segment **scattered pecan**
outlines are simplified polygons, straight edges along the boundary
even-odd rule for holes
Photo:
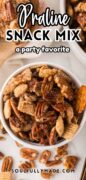
[[[66,169],[70,170],[74,170],[79,160],[79,158],[75,156],[66,156],[65,158],[64,156],[63,164],[65,168]]]
[[[20,164],[19,166],[20,170],[24,171],[28,171],[31,167],[31,166],[30,162],[26,161],[25,162]]]
[[[46,162],[46,166],[49,167],[56,166],[62,164],[62,163],[61,159],[57,159],[59,160],[54,160],[48,161]]]
[[[1,136],[0,137],[0,141],[5,140],[5,137]]]
[[[4,157],[4,155],[1,151],[0,153],[0,159],[1,161]]]
[[[39,161],[40,162],[45,164],[49,159],[51,156],[51,152],[48,150],[46,150],[42,152],[40,156]]]
[[[8,156],[4,158],[1,169],[2,172],[7,172],[12,170],[13,160],[14,159],[10,156]]]
[[[63,158],[64,156],[68,154],[68,149],[67,151],[68,148],[68,144],[62,146],[58,148],[57,149],[57,155],[55,155],[55,160],[58,160],[59,158]]]
[[[46,179],[50,179],[54,174],[53,175],[52,171],[50,171],[42,170],[41,172],[41,176]]]
[[[20,151],[21,158],[22,157],[26,159],[30,159],[29,160],[33,161],[37,158],[38,154],[38,151],[37,151],[33,149],[26,148],[22,148]]]

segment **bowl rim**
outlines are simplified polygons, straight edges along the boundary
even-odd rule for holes
[[[83,115],[80,126],[78,130],[75,135],[74,135],[72,139],[68,140],[65,140],[54,145],[50,145],[52,146],[48,145],[48,146],[42,145],[38,145],[35,143],[27,142],[21,139],[14,134],[7,124],[5,118],[4,119],[3,108],[3,101],[2,99],[3,95],[3,91],[6,85],[12,77],[13,77],[21,72],[25,69],[33,66],[48,65],[52,66],[52,67],[61,69],[69,75],[76,83],[80,88],[81,83],[78,79],[72,72],[67,70],[67,69],[62,66],[57,65],[59,64],[44,62],[36,62],[34,63],[30,63],[26,65],[19,68],[10,75],[7,79],[3,85],[1,90],[0,93],[0,115],[1,123],[2,123],[4,128],[6,129],[7,133],[11,136],[13,140],[18,142],[22,145],[29,148],[41,150],[40,149],[46,150],[44,149],[50,149],[59,147],[68,143],[74,139],[79,133],[84,125],[84,124],[86,121],[86,110],[83,114]]]
[[[82,64],[86,66],[86,52],[84,52],[84,51],[80,46],[78,43],[79,42],[73,41],[75,42],[68,42],[68,43],[72,50],[74,54]],[[61,0],[60,3],[60,12],[61,14],[65,14],[66,12],[66,5],[65,4],[66,0]],[[64,29],[70,29],[70,27],[68,26],[63,26]],[[76,51],[77,48],[77,53]],[[78,55],[77,56],[77,54],[78,54]]]

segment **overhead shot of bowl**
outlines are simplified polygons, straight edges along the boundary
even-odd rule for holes
[[[86,121],[85,104],[81,102],[85,97],[86,87],[84,86],[80,87],[81,85],[80,81],[76,77],[76,76],[71,73],[67,70],[57,65],[50,64],[46,62],[41,62],[39,63],[32,63],[22,67],[16,71],[7,79],[2,88],[0,95],[0,118],[2,123],[4,127],[8,133],[14,140],[27,147],[38,149],[46,149],[46,148],[50,149],[54,147],[58,147],[63,145],[71,141],[78,134],[79,134]]]
[[[77,61],[78,58],[79,61],[80,63],[86,66],[86,1],[82,0],[82,1],[75,0],[71,0],[65,1],[67,0],[61,0],[60,3],[60,11],[62,14],[67,13],[71,18],[69,26],[63,28],[72,29],[79,29],[81,30],[80,34],[81,42],[79,42],[79,43],[75,41],[76,42],[69,42],[70,47],[76,57],[77,58],[76,60]],[[74,62],[76,63],[77,63],[77,62]]]

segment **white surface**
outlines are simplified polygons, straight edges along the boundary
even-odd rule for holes
[[[12,73],[12,71],[18,68],[24,64],[22,63],[26,64],[31,62],[42,61],[53,62],[64,67],[65,67],[72,72],[75,73],[73,69],[74,68],[75,70],[75,65],[76,66],[77,71],[77,75],[80,80],[85,83],[86,83],[86,73],[84,70],[83,73],[83,77],[82,79],[80,71],[81,73],[80,65],[78,68],[78,60],[75,59],[75,58],[72,54],[72,52],[68,54],[58,54],[60,53],[54,54],[56,53],[50,54],[44,54],[40,57],[36,59],[32,60],[16,61],[12,62],[12,61],[4,65],[4,66],[0,71],[0,87],[8,76]],[[80,178],[84,162],[86,155],[86,145],[85,141],[86,133],[86,125],[85,125],[81,132],[70,144],[69,150],[70,154],[78,155],[80,158],[80,160],[75,172],[76,173],[60,173],[54,176],[56,177],[52,178],[55,180],[64,180],[64,179],[68,180],[72,180],[72,179],[76,180],[80,180]],[[0,151],[1,151],[7,155],[11,155],[14,157],[15,165],[14,163],[14,168],[18,168],[19,163],[21,160],[20,156],[19,155],[19,148],[16,146],[14,141],[8,136],[7,135],[6,141],[0,142]],[[42,180],[42,179],[39,174],[35,173],[31,174],[16,174],[16,180],[22,179],[23,180],[33,180],[34,176],[35,178],[35,180]],[[37,168],[45,168],[38,163],[37,163]],[[52,47],[57,46],[56,42],[51,45],[54,46]],[[56,167],[56,169],[60,168],[60,169],[64,168],[62,166],[60,167]],[[77,63],[77,65],[74,64],[75,60],[76,60]],[[72,67],[71,65],[71,61],[73,60]],[[63,44],[61,43],[57,45],[59,46]],[[1,166],[1,162],[0,164]],[[53,149],[52,150],[53,152]]]

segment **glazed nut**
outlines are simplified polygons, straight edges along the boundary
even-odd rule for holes
[[[79,160],[79,158],[75,156],[66,156],[63,161],[63,166],[64,164],[65,169],[74,170]]]
[[[20,164],[19,166],[20,170],[24,171],[28,171],[31,167],[31,166],[30,162],[26,161],[25,162]]]
[[[11,110],[10,99],[9,99],[5,102],[4,107],[4,115],[6,119],[9,119],[11,115]]]
[[[14,159],[10,156],[8,156],[4,158],[1,169],[2,172],[7,172],[12,170],[13,160]]]
[[[38,151],[37,151],[33,149],[26,148],[22,148],[20,151],[20,153],[21,157],[29,160],[33,161],[37,158],[38,154]]]
[[[46,151],[43,151],[39,159],[39,162],[44,163],[46,163],[49,159],[51,155],[51,152],[48,150],[44,150]]]
[[[21,84],[14,89],[14,93],[15,97],[19,97],[27,91],[28,87],[28,85],[26,84]]]
[[[1,161],[4,157],[4,155],[1,151],[0,153],[0,159]]]
[[[46,166],[49,167],[56,166],[62,164],[62,160],[60,159],[56,160],[54,160],[48,161],[46,162]]]
[[[51,170],[49,173],[47,170],[47,172],[44,170],[41,171],[41,176],[45,179],[49,179],[54,175]]]

